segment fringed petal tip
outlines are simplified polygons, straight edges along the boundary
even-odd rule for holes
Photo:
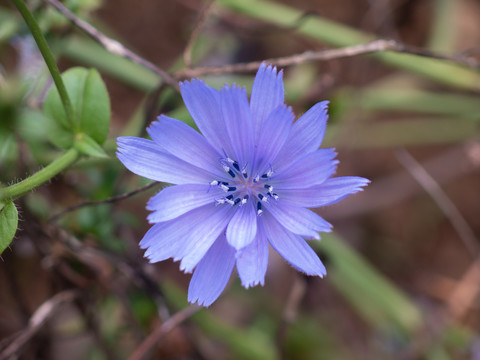
[[[260,286],[264,286],[264,279],[260,280],[248,281],[241,281],[241,285],[246,289],[250,289],[248,288],[253,287],[260,285]]]
[[[198,264],[190,282],[188,293],[188,300],[191,304],[197,302],[198,305],[208,307],[218,298],[223,291],[229,280],[235,263],[235,256],[234,249],[227,242],[225,236],[220,236]]]
[[[260,73],[260,75],[264,73],[269,73],[277,76],[279,80],[282,80],[283,76],[283,69],[282,69],[279,71],[278,71],[276,66],[272,64],[267,64],[264,60],[257,71],[257,77]]]

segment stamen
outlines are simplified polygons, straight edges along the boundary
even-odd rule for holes
[[[260,216],[263,212],[261,202],[257,202],[257,216]]]
[[[220,187],[223,191],[228,192],[230,187],[226,185],[224,185],[226,184],[222,182],[219,186],[220,186]]]
[[[222,167],[226,173],[227,172],[232,178],[235,178],[235,174],[231,168],[225,165],[222,165]]]
[[[242,199],[238,198],[236,200],[235,198],[234,205],[237,205],[241,200]]]
[[[249,196],[250,195],[245,195],[241,201],[241,205],[245,205],[247,203]]]
[[[266,184],[265,183],[264,188],[267,189],[268,193],[272,193],[273,191],[273,186]]]
[[[228,157],[225,159],[224,160],[230,164],[232,164],[233,167],[238,171],[240,171],[240,168],[238,162]]]
[[[237,189],[237,187],[228,187],[228,191],[231,192],[232,191],[236,191]]]
[[[219,181],[215,180],[213,180],[210,184],[211,186],[215,186],[219,185]]]
[[[266,202],[268,201],[268,198],[262,194],[259,194],[258,197],[261,201]]]
[[[254,184],[255,183],[259,182],[260,178],[259,174],[258,176],[257,174],[253,180]]]
[[[261,176],[262,179],[267,179],[271,177],[274,173],[272,169],[270,168],[267,172],[262,175]]]
[[[278,194],[274,193],[270,195],[276,200],[280,199],[279,198]]]
[[[216,205],[220,205],[225,204],[225,199],[216,199]]]
[[[233,206],[234,205],[233,196],[234,195],[230,195],[225,198],[225,202]]]

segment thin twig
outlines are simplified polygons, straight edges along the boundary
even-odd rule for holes
[[[480,253],[480,246],[473,231],[458,209],[455,205],[444,192],[437,182],[430,175],[405,149],[399,149],[394,152],[398,160],[433,199],[445,215],[449,220],[473,258],[476,258]]]
[[[78,17],[57,0],[43,0],[47,3],[54,7],[67,18],[76,26],[83,31],[100,44],[108,51],[112,53],[128,59],[146,68],[159,76],[167,83],[178,91],[179,91],[179,86],[176,80],[173,78],[165,71],[127,48],[119,42],[107,36],[88,23]]]
[[[30,319],[27,328],[18,335],[5,350],[0,353],[0,360],[8,359],[16,355],[27,342],[42,328],[44,323],[49,319],[62,303],[72,301],[78,296],[78,292],[74,291],[65,291],[57,294],[43,303],[35,312]]]
[[[143,359],[160,340],[168,333],[184,321],[186,320],[196,313],[201,308],[196,305],[190,305],[190,306],[178,312],[154,330],[142,343],[135,351],[129,359],[130,360],[139,360]]]
[[[278,329],[277,336],[277,342],[280,349],[284,350],[284,346],[287,336],[290,325],[296,320],[301,302],[304,297],[306,293],[307,288],[307,284],[305,279],[303,275],[297,274],[291,286],[287,301],[282,315],[282,319]]]
[[[213,7],[215,0],[211,0],[208,4],[205,5],[200,14],[197,22],[193,30],[185,48],[183,53],[183,57],[186,67],[190,68],[192,64],[191,52],[194,44],[210,12]]]
[[[460,320],[467,312],[475,301],[480,292],[480,256],[469,267],[450,294],[448,301],[448,313],[456,320]]]
[[[130,192],[108,198],[103,200],[95,201],[87,201],[74,205],[73,205],[58,213],[49,218],[48,221],[49,223],[57,220],[61,217],[71,212],[87,206],[91,206],[112,203],[126,199],[135,195],[141,192],[143,192],[160,184],[159,182],[153,182],[141,187],[136,189]]]
[[[432,51],[423,48],[405,45],[393,40],[378,39],[364,44],[357,45],[336,49],[331,49],[316,51],[308,51],[290,56],[266,59],[266,60],[212,67],[201,67],[190,69],[184,69],[175,73],[174,77],[178,79],[183,78],[195,77],[208,74],[217,75],[227,73],[243,73],[256,71],[262,62],[264,62],[281,67],[285,67],[308,62],[329,60],[356,56],[386,51],[390,51],[415,55],[430,58],[449,61],[467,67],[479,70],[480,68],[478,61],[473,58],[463,55],[450,55]]]

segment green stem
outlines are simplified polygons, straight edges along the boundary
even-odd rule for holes
[[[62,79],[61,75],[51,51],[50,50],[45,38],[42,33],[37,22],[36,21],[23,0],[12,0],[12,1],[23,17],[30,30],[41,53],[44,59],[55,84],[58,91],[66,113],[68,119],[75,130],[77,128],[74,116],[73,107]]]
[[[80,156],[79,152],[75,149],[70,149],[57,159],[38,172],[27,178],[22,181],[2,189],[0,189],[0,201],[8,199],[9,200],[13,200],[29,192],[52,178],[76,161]]]

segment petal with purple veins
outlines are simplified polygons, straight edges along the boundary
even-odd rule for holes
[[[219,91],[208,86],[202,80],[192,79],[191,82],[186,81],[180,84],[180,88],[183,100],[190,114],[194,120],[198,128],[220,155],[225,151],[230,152],[232,151],[227,135],[227,131],[222,115]]]
[[[261,176],[269,166],[271,166],[287,139],[294,119],[294,115],[291,109],[285,105],[281,105],[272,112],[270,114],[264,122],[262,127],[258,136],[255,157],[255,168]]]
[[[183,184],[181,185],[171,186],[164,189],[150,199],[147,205],[147,210],[155,211],[148,216],[148,220],[152,223],[162,222],[174,219],[196,208],[209,204],[214,204],[215,200],[224,196],[225,192],[218,187],[208,185],[196,184]]]
[[[359,177],[337,177],[328,179],[320,185],[317,185],[310,188],[277,190],[278,194],[283,201],[291,203],[297,206],[311,208],[329,205],[333,204],[341,200],[347,196],[363,190],[363,187],[371,182],[367,179]]]
[[[223,116],[227,130],[228,135],[234,152],[235,160],[239,162],[242,167],[251,163],[253,159],[252,152],[254,141],[254,125],[249,106],[247,95],[245,89],[234,85],[230,86],[226,86],[220,91],[221,107]]]
[[[282,171],[276,174],[271,178],[270,183],[277,189],[309,188],[313,186],[321,184],[335,173],[338,160],[333,160],[337,153],[332,149],[320,149],[306,155],[290,166]]]
[[[195,270],[189,285],[188,294],[188,302],[193,303],[198,302],[199,305],[208,307],[219,297],[229,280],[235,263],[235,251],[227,242],[225,236],[220,236],[211,247],[203,258],[199,263]]]
[[[303,238],[290,232],[277,222],[275,219],[270,218],[265,221],[265,229],[270,243],[275,250],[296,269],[308,275],[318,276],[322,277],[326,274],[326,270],[318,256],[311,248]]]
[[[283,71],[281,70],[277,73],[276,67],[262,63],[257,72],[253,85],[251,95],[250,106],[254,121],[256,124],[256,136],[258,136],[263,123],[273,110],[284,103]]]
[[[154,121],[147,130],[150,136],[160,148],[182,160],[218,176],[223,176],[225,175],[218,163],[219,154],[208,142],[205,137],[186,124],[178,120],[163,115],[158,117],[158,121]]]
[[[320,238],[318,232],[331,232],[332,225],[315,213],[307,209],[289,204],[281,201],[281,199],[273,203],[266,204],[269,213],[285,228],[295,234],[304,236],[319,240]]]
[[[155,142],[141,138],[131,137],[119,137],[117,140],[117,157],[129,170],[136,174],[153,180],[175,184],[183,184],[188,183],[205,184],[210,182],[213,177],[211,173],[185,162],[162,150]]]
[[[278,157],[278,162],[275,164],[279,171],[289,166],[299,158],[318,149],[324,137],[328,115],[327,113],[328,101],[325,101],[318,103],[311,108],[293,124],[290,134]]]
[[[268,242],[260,221],[259,219],[257,233],[255,239],[247,246],[237,251],[236,256],[236,266],[242,285],[246,288],[252,287],[257,285],[261,285],[263,286],[268,263]]]
[[[228,225],[226,235],[229,244],[238,250],[250,244],[254,239],[257,232],[257,216],[252,201],[248,201],[245,205],[235,208],[235,214]]]

